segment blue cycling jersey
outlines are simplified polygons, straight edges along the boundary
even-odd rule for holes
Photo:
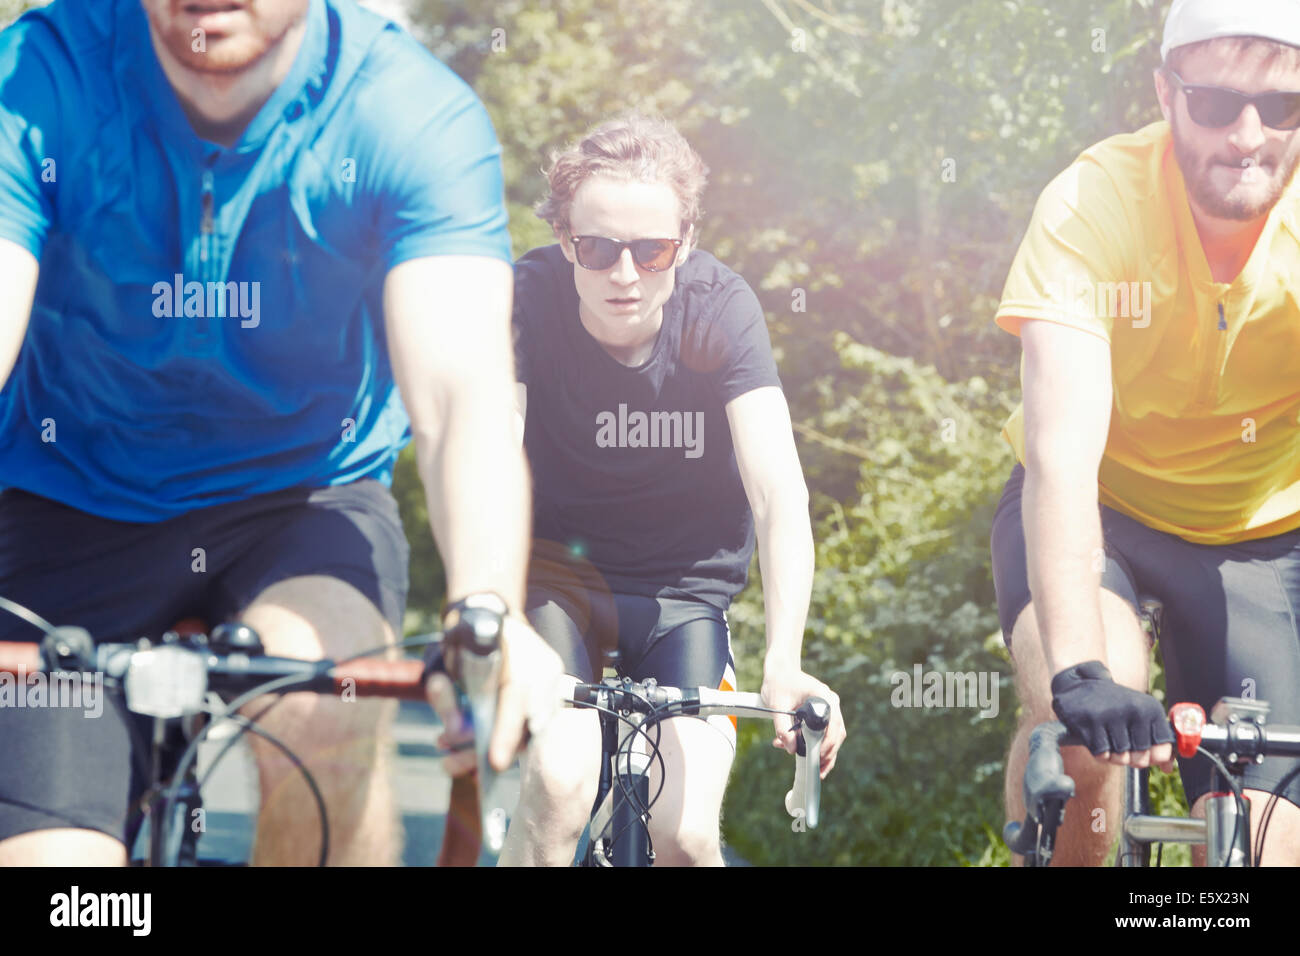
[[[290,72],[231,149],[197,137],[157,60],[140,0],[57,1],[0,32],[0,236],[26,247],[40,261],[40,277],[28,330],[15,370],[0,395],[0,486],[18,487],[107,518],[158,521],[197,508],[291,487],[335,485],[367,477],[390,481],[396,454],[409,438],[409,422],[395,387],[383,335],[382,286],[387,270],[414,257],[456,254],[511,259],[498,143],[485,109],[467,86],[397,26],[347,0],[311,0],[307,32]]]

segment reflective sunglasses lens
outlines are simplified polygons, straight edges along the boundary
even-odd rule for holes
[[[634,259],[638,265],[649,271],[664,271],[671,266],[677,250],[673,241],[661,239],[657,240],[648,239],[634,241],[631,245]]]
[[[1300,128],[1300,93],[1283,91],[1279,91],[1262,95],[1256,102],[1262,122],[1267,126],[1280,130],[1292,130]]]
[[[1246,102],[1245,98],[1231,91],[1225,90],[1200,88],[1186,90],[1188,115],[1199,125],[1209,128],[1220,128],[1228,125],[1235,121]]]
[[[605,270],[614,265],[621,253],[620,245],[609,239],[600,237],[582,237],[574,239],[575,253],[580,265],[590,270]]]

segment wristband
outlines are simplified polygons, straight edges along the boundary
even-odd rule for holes
[[[1092,680],[1103,680],[1113,683],[1113,678],[1106,665],[1099,661],[1094,660],[1081,663],[1065,669],[1053,677],[1050,688],[1052,696],[1056,697],[1078,686],[1085,681]]]

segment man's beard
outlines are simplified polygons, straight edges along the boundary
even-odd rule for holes
[[[1187,145],[1180,134],[1179,119],[1175,116],[1171,122],[1175,154],[1180,166],[1188,192],[1200,208],[1213,217],[1233,221],[1250,221],[1267,214],[1278,201],[1294,177],[1300,160],[1300,153],[1290,157],[1284,152],[1277,158],[1278,165],[1269,179],[1264,193],[1256,198],[1241,196],[1226,196],[1211,183],[1211,176],[1218,163],[1212,158],[1204,159]]]
[[[173,21],[164,32],[158,33],[161,42],[176,61],[194,72],[214,74],[237,73],[252,66],[280,43],[302,16],[286,17],[281,23],[271,23],[269,33],[265,32],[269,24],[258,22],[259,30],[231,35],[211,34],[203,38],[203,49],[195,50],[194,45],[197,41],[181,23]]]

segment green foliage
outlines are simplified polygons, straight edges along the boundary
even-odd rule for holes
[[[45,5],[50,0],[0,0],[0,28],[6,26],[29,9]]]
[[[988,537],[994,501],[1009,468],[1010,457],[996,438],[1006,406],[979,377],[950,384],[933,369],[839,337],[841,371],[814,384],[823,401],[815,417],[820,446],[851,449],[859,456],[856,488],[850,497],[818,503],[817,570],[804,656],[805,666],[839,692],[849,732],[838,766],[825,784],[824,819],[817,831],[795,834],[779,809],[789,773],[789,758],[760,743],[770,736],[770,728],[747,728],[739,751],[736,774],[746,785],[730,789],[725,817],[727,838],[746,858],[763,863],[955,864],[976,861],[987,844],[985,825],[1001,828],[1001,758],[1013,728],[1015,707],[1005,652],[1000,647],[989,568]],[[988,672],[998,679],[998,714],[981,720],[978,710],[894,707],[896,672],[911,674],[916,663],[925,671]],[[761,679],[762,591],[752,583],[733,611],[741,684],[752,687]],[[814,463],[824,452],[814,445],[805,456]]]

